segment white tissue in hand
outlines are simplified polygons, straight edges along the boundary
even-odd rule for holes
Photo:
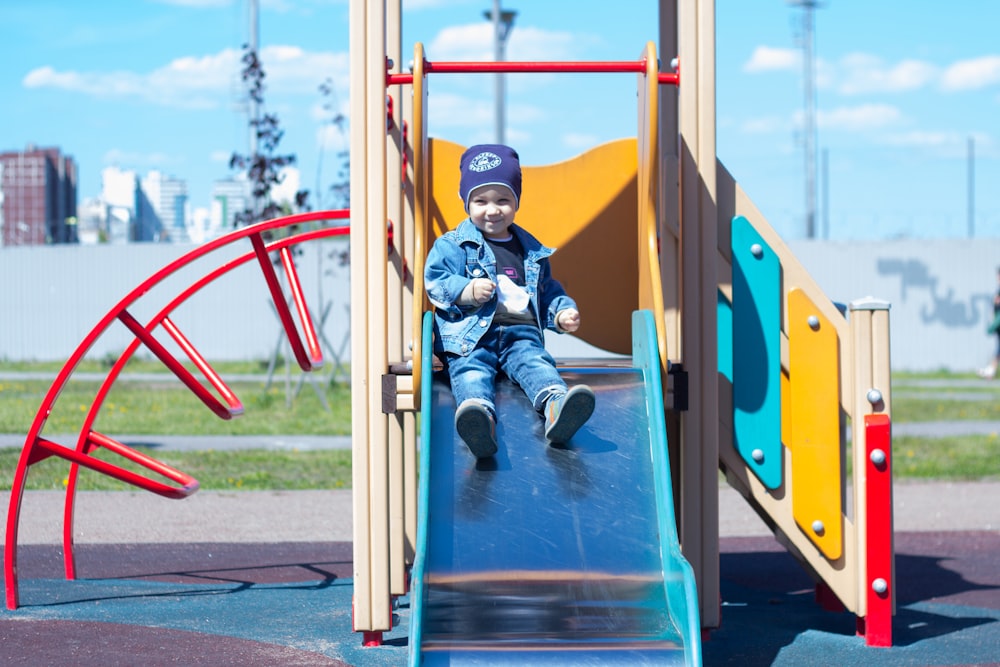
[[[505,275],[500,274],[497,281],[498,300],[508,312],[514,313],[527,312],[529,307],[530,299],[529,294]]]

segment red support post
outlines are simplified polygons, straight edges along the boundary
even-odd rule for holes
[[[859,634],[864,634],[868,646],[889,648],[892,644],[892,623],[895,595],[891,457],[891,424],[889,416],[885,414],[865,415],[866,443],[866,546],[866,569],[867,615],[858,619]]]

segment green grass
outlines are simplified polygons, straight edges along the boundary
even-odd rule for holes
[[[993,478],[1000,478],[1000,438],[995,434],[979,436],[959,436],[944,438],[923,438],[907,436],[894,436],[892,444],[893,454],[892,464],[894,478],[907,479],[975,480]]]
[[[317,385],[325,396],[330,412],[325,409],[312,385],[306,382],[296,396],[294,382],[289,395],[280,381],[266,390],[262,383],[233,382],[230,386],[244,405],[244,414],[229,420],[220,419],[189,390],[177,381],[153,382],[118,381],[107,397],[95,423],[96,430],[107,433],[193,435],[307,434],[312,435],[346,435],[350,433],[350,389],[344,384]],[[30,380],[0,381],[0,433],[26,433],[49,387],[49,382]],[[63,389],[46,424],[45,433],[56,434],[78,432],[99,388],[96,382],[72,382]]]
[[[925,396],[905,395],[894,395],[892,399],[892,409],[893,419],[900,423],[909,423],[939,421],[1000,421],[1000,394],[994,400],[953,400],[943,396],[929,394]]]
[[[286,393],[282,369],[269,389],[259,382],[234,381],[230,385],[245,405],[245,414],[229,421],[218,418],[179,382],[141,382],[122,377],[108,396],[94,428],[112,435],[346,435],[351,432],[350,391],[344,384],[318,382],[331,409],[326,411],[309,381],[295,392],[299,374],[292,375],[292,393]],[[278,490],[350,488],[350,451],[239,451],[153,451],[148,454],[197,478],[205,490]],[[968,480],[1000,478],[1000,439],[997,434],[943,438],[893,437],[894,471],[896,478]],[[960,388],[920,387],[914,382],[926,379],[974,379],[973,375],[935,373],[894,375],[893,418],[896,423],[935,421],[1000,420],[1000,382],[971,383]],[[50,385],[49,381],[0,381],[0,433],[26,433]],[[77,433],[99,387],[98,383],[75,380],[62,391],[43,432],[48,435]],[[32,466],[28,479],[28,489],[63,489],[69,463],[55,457]],[[124,489],[132,487],[85,469],[78,484],[81,490]],[[20,449],[0,449],[0,489],[10,489]],[[256,361],[215,364],[222,377],[265,373],[266,365]],[[61,363],[0,362],[0,371],[58,372]],[[125,373],[167,373],[159,362],[136,360],[129,363]],[[77,370],[85,372],[107,371],[108,360],[83,361]],[[985,400],[968,400],[969,393],[982,394]],[[101,456],[119,462],[119,458],[101,451]],[[74,440],[60,443],[73,447]]]
[[[197,479],[201,489],[218,491],[351,489],[351,450],[260,450],[156,451],[146,447],[136,447],[137,450]],[[26,488],[30,490],[63,490],[67,483],[69,462],[59,457],[51,457],[30,467]],[[96,472],[81,467],[76,488],[83,491],[118,491],[135,490],[133,486]],[[0,488],[10,490],[20,450],[15,448],[0,448]],[[160,482],[176,486],[176,484],[106,450],[99,449],[94,453],[96,457]]]

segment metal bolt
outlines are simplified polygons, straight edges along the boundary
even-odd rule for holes
[[[881,578],[877,578],[872,581],[871,587],[873,591],[878,594],[881,595],[886,593],[888,589],[888,585],[885,579]]]
[[[763,255],[763,249],[761,245],[757,243],[751,245],[750,251],[752,255],[756,258],[760,259]]]
[[[752,451],[751,456],[754,461],[759,464],[764,461],[764,453],[761,449],[757,448]]]
[[[818,331],[820,327],[820,321],[818,317],[814,315],[808,316],[807,322],[810,328],[815,331]]]
[[[412,359],[406,361],[406,369],[411,372],[412,372],[413,368],[413,361]]]
[[[883,401],[882,393],[878,389],[872,388],[867,393],[866,397],[869,403],[874,406]]]
[[[884,451],[880,449],[873,449],[870,454],[870,459],[872,463],[876,466],[880,467],[884,465],[886,461],[886,455]]]
[[[812,529],[817,535],[822,536],[825,531],[825,526],[823,521],[817,519],[813,521],[812,525]]]

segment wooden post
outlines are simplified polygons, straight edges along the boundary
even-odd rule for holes
[[[719,404],[716,297],[718,281],[717,265],[718,245],[715,120],[715,41],[714,0],[681,0],[678,10],[679,59],[681,72],[679,124],[680,128],[681,236],[680,356],[689,375],[689,411],[681,416],[681,480],[680,539],[684,554],[693,567],[698,587],[702,628],[716,628],[720,622],[719,596],[718,489],[717,483]]]

